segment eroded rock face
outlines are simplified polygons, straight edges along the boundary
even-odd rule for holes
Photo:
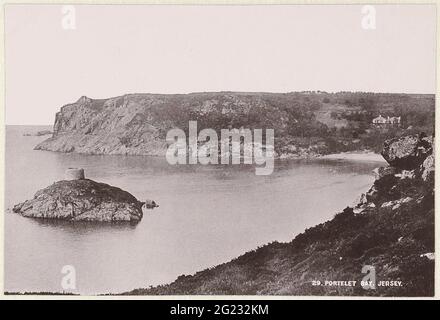
[[[140,202],[131,194],[121,189],[102,183],[87,179],[70,181],[66,180],[56,182],[50,186],[39,191],[35,194],[34,198],[21,203],[14,206],[13,211],[27,217],[70,220],[73,221],[92,221],[113,222],[122,221],[137,222],[142,219],[142,202]]]
[[[431,153],[431,155],[427,157],[421,166],[422,178],[425,181],[429,181],[434,179],[434,174],[435,164],[434,157]]]
[[[385,160],[392,166],[401,169],[411,170],[422,164],[425,159],[432,153],[432,140],[422,134],[419,136],[407,136],[389,140],[385,142],[383,151],[381,153]]]
[[[405,204],[409,203],[413,199],[406,194],[412,190],[415,192],[420,189],[426,187],[426,182],[433,184],[434,178],[434,166],[433,139],[422,134],[418,136],[408,136],[385,141],[384,148],[382,154],[390,166],[378,168],[373,171],[375,175],[375,181],[371,188],[362,196],[361,200],[354,208],[356,213],[364,212],[369,208],[375,206],[386,208],[390,207],[394,210]]]
[[[383,178],[387,176],[395,176],[395,174],[399,171],[394,167],[380,167],[373,170],[376,180]]]

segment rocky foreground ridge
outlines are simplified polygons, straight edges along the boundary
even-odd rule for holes
[[[55,219],[73,221],[88,221],[111,222],[125,221],[128,222],[139,222],[143,217],[142,207],[144,203],[139,201],[132,195],[122,189],[88,179],[80,179],[76,180],[64,180],[56,182],[46,188],[40,190],[35,194],[34,198],[18,204],[13,207],[14,212],[26,217],[49,219]]]
[[[390,165],[376,170],[376,179],[372,187],[355,207],[348,207],[329,221],[313,227],[298,235],[289,243],[281,243],[275,242],[247,253],[229,262],[202,271],[190,276],[183,275],[171,284],[155,287],[134,290],[125,294],[144,295],[192,294],[197,295],[211,294],[220,295],[228,294],[253,295],[345,295],[398,296],[433,296],[434,292],[434,155],[432,138],[421,135],[393,139],[386,142],[382,154]],[[367,275],[361,271],[366,266],[374,267],[376,275],[375,289],[362,288],[361,281]],[[333,284],[329,281],[339,281],[339,285]],[[348,281],[357,281],[349,286]]]

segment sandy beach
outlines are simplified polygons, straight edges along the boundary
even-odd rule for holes
[[[320,158],[324,159],[343,160],[365,161],[374,162],[379,162],[386,163],[385,159],[380,154],[372,152],[348,152],[346,153],[342,153],[325,155]]]

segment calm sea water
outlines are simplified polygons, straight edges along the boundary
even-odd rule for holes
[[[255,176],[255,167],[243,165],[217,166],[170,166],[164,158],[131,156],[94,156],[37,151],[32,148],[47,137],[23,136],[26,132],[36,132],[51,127],[8,126],[6,130],[5,241],[5,291],[44,291],[61,292],[62,267],[67,264],[76,267],[77,293],[89,294],[118,292],[170,282],[182,274],[189,274],[227,261],[247,251],[272,241],[288,241],[307,228],[332,218],[336,212],[353,203],[360,194],[368,189],[373,180],[371,172],[379,163],[322,160],[304,161],[278,161],[273,175],[267,176]],[[140,199],[153,199],[161,206],[148,213],[137,226],[56,222],[51,223],[22,217],[10,212],[13,205],[32,197],[37,190],[63,179],[64,170],[69,167],[83,167],[88,178],[113,185],[128,191]]]

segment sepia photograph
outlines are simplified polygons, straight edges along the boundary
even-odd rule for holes
[[[437,66],[437,9],[435,4],[285,4],[281,5],[197,4],[72,4],[4,4],[4,140],[3,295],[76,296],[205,297],[228,296],[280,297],[353,297],[432,298],[435,294],[435,220],[434,199],[436,70]],[[202,315],[216,310],[188,309],[177,304],[168,311],[172,315]],[[269,310],[262,305],[248,310],[253,314],[265,314]]]

